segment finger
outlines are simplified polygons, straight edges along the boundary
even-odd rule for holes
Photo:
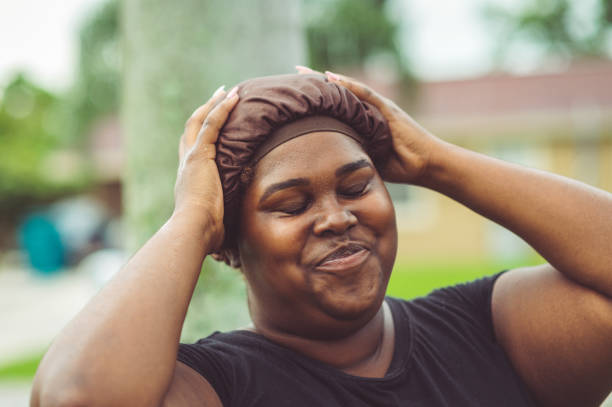
[[[205,119],[213,108],[222,100],[225,94],[224,87],[224,84],[216,90],[208,101],[203,105],[196,109],[189,119],[187,121],[184,134],[186,135],[186,144],[190,145],[194,142],[201,127]]]
[[[185,153],[185,149],[184,136],[182,136],[180,137],[179,146],[179,161],[181,161]]]
[[[329,81],[336,83],[346,88],[356,95],[360,99],[370,103],[382,110],[386,107],[384,99],[374,91],[366,85],[354,79],[344,75],[340,75],[326,70],[325,74]]]
[[[305,66],[297,65],[296,64],[295,68],[299,75],[300,74],[314,74],[325,75],[321,72],[317,71]]]
[[[184,143],[188,146],[191,146],[195,141],[204,121],[208,115],[213,109],[223,98],[225,96],[224,85],[222,85],[216,90],[208,101],[203,105],[197,108],[186,122],[184,134],[186,138]]]
[[[230,113],[239,100],[238,87],[234,87],[226,96],[224,100],[219,103],[210,113],[206,118],[198,134],[197,138],[196,145],[211,145],[216,142],[220,129],[222,128]]]

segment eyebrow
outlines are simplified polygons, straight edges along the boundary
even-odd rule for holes
[[[346,164],[340,167],[335,171],[335,175],[336,177],[340,177],[349,173],[365,167],[372,167],[369,161],[365,159],[361,159],[354,162]]]
[[[262,202],[272,194],[280,190],[298,186],[302,186],[309,185],[310,181],[305,178],[294,178],[279,183],[273,184],[266,189],[259,201]]]
[[[309,180],[305,178],[294,178],[274,184],[273,184],[266,189],[259,201],[260,203],[266,200],[272,194],[281,190],[298,186],[305,186],[310,184]],[[347,164],[346,164],[338,168],[335,172],[335,177],[340,177],[349,173],[365,167],[372,167],[369,161],[365,159],[361,159]]]

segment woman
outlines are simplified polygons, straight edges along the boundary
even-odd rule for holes
[[[175,191],[175,211],[168,221],[57,338],[40,365],[32,392],[32,405],[171,405],[425,405],[507,405],[596,406],[612,389],[612,195],[565,178],[503,162],[448,144],[428,133],[391,102],[350,78],[329,73],[324,77],[308,71],[309,75],[282,77],[247,82],[227,93],[220,90],[188,120],[180,145],[181,161]],[[397,242],[394,212],[382,180],[419,185],[443,193],[521,236],[548,260],[549,264],[510,271],[472,283],[442,290],[412,302],[385,299],[384,294],[395,256]],[[205,255],[212,254],[241,269],[245,276],[253,327],[225,334],[218,333],[193,345],[178,345],[182,322]],[[321,115],[321,105],[337,122],[304,121],[294,113]],[[295,121],[299,125],[282,134]]]

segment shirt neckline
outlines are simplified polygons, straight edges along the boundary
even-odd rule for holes
[[[394,324],[394,348],[392,358],[386,373],[383,377],[367,377],[350,374],[326,363],[306,356],[294,350],[274,342],[262,335],[249,330],[240,330],[234,331],[234,333],[262,340],[270,344],[280,352],[299,360],[303,364],[308,366],[345,379],[355,380],[367,382],[385,382],[394,380],[403,374],[407,365],[408,358],[412,351],[413,338],[411,326],[406,320],[409,316],[403,317],[402,312],[398,307],[401,307],[400,300],[390,297],[385,297],[385,300],[389,306]]]

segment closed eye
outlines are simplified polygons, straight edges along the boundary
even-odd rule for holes
[[[300,201],[293,203],[289,202],[282,205],[273,209],[273,212],[277,212],[291,216],[298,215],[306,211],[309,205],[309,201]]]
[[[340,194],[347,197],[352,198],[360,197],[369,191],[370,180],[355,184],[347,188],[340,190]]]

